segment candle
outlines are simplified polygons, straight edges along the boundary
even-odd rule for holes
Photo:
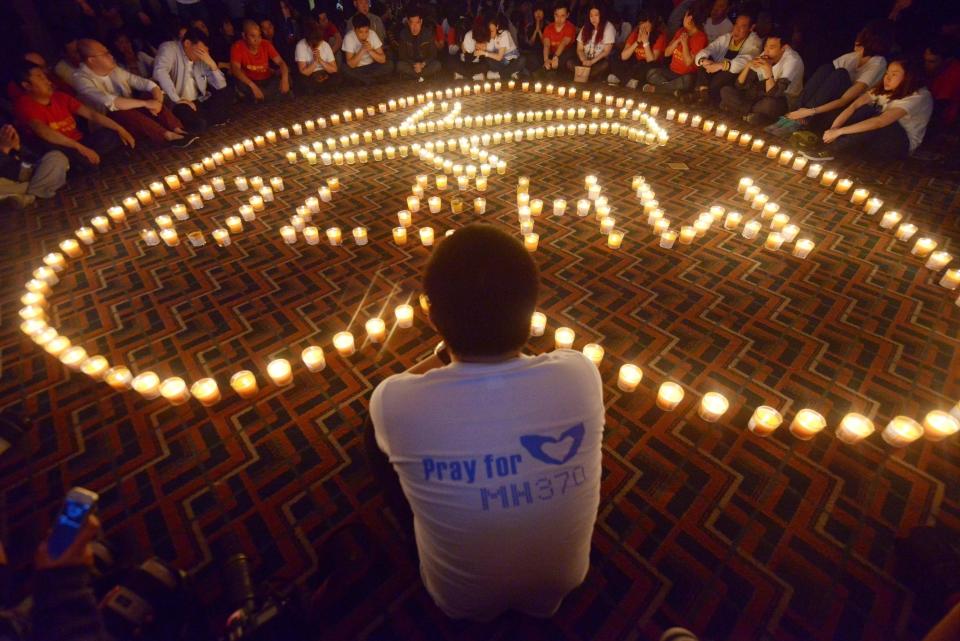
[[[268,186],[262,186],[259,191],[261,196],[265,202],[270,202],[274,201],[274,196],[273,189]]]
[[[424,246],[432,246],[434,242],[434,231],[432,227],[423,227],[419,229],[419,234],[421,242]]]
[[[160,233],[161,238],[167,246],[176,246],[180,244],[180,241],[176,230],[172,229],[163,229]]]
[[[37,278],[33,278],[26,283],[26,287],[27,291],[37,293],[48,297],[52,292],[50,285],[46,281]]]
[[[260,212],[264,210],[265,206],[263,196],[259,195],[250,196],[249,203],[255,212]]]
[[[524,237],[524,247],[530,252],[536,251],[538,247],[539,239],[539,234],[530,232],[532,233],[527,233]]]
[[[270,179],[270,185],[273,191],[284,191],[284,185],[282,177],[276,176],[271,178]]]
[[[342,331],[334,335],[333,342],[335,348],[341,356],[346,357],[352,355],[355,351],[355,343],[353,335],[348,331]]]
[[[242,220],[239,216],[230,216],[225,219],[225,223],[229,231],[235,233],[239,233],[243,230]]]
[[[739,225],[742,220],[742,215],[738,212],[731,212],[726,215],[724,222],[724,228],[728,230],[735,230]]]
[[[703,126],[702,128],[705,133],[709,133],[713,130],[714,126],[714,121],[708,119],[703,122]],[[725,132],[726,126],[722,124]]]
[[[890,445],[896,447],[903,447],[913,442],[922,436],[924,432],[924,428],[918,422],[911,418],[904,416],[895,416],[887,425],[881,434],[882,438]]]
[[[187,402],[190,398],[190,392],[184,380],[179,377],[171,377],[164,380],[160,386],[160,394],[173,405],[181,405]]]
[[[395,316],[398,328],[410,328],[413,323],[413,307],[408,304],[400,304],[395,309]]]
[[[568,327],[560,327],[555,332],[555,347],[558,349],[568,349],[572,347],[575,339],[575,334],[574,330]]]
[[[821,178],[820,184],[828,187],[832,185],[837,177],[837,172],[830,170],[825,172],[824,172]]]
[[[617,385],[619,389],[625,392],[634,392],[642,379],[643,375],[642,369],[633,364],[628,363],[621,366],[619,370],[618,381]]]
[[[428,199],[428,205],[430,213],[439,213],[442,205],[441,197],[433,196]],[[408,206],[409,204],[409,198],[408,200]],[[411,211],[415,211],[412,208]]]
[[[749,239],[755,238],[758,234],[762,227],[761,222],[754,220],[752,220],[745,224],[741,234],[744,238]]]
[[[310,372],[315,373],[323,370],[326,364],[323,349],[319,346],[310,346],[301,351],[301,358],[304,364]]]
[[[927,237],[923,237],[917,240],[911,252],[912,254],[922,258],[928,256],[937,246],[937,241]]]
[[[864,208],[864,212],[869,215],[873,215],[883,206],[883,201],[875,197],[872,197],[865,202]]]
[[[142,229],[140,233],[141,238],[147,246],[154,246],[160,244],[160,239],[156,231],[152,229]]]
[[[615,229],[610,232],[608,236],[607,242],[607,246],[613,249],[618,249],[621,245],[626,232],[620,229]]]
[[[773,217],[779,212],[780,206],[776,203],[767,202],[764,206],[762,211],[761,218],[765,220],[769,219]],[[789,216],[784,218],[784,223],[789,220]]]
[[[600,196],[601,190],[601,186],[598,184],[593,184],[588,189],[588,200],[596,200]]]
[[[103,379],[110,387],[116,391],[124,391],[130,388],[132,383],[133,377],[129,369],[123,366],[112,366],[103,374]]]
[[[790,432],[796,437],[802,440],[810,440],[827,425],[823,416],[817,412],[809,409],[801,409],[797,414],[790,426]]]
[[[74,231],[78,239],[82,242],[87,245],[91,245],[94,241],[94,231],[88,227],[83,226]]]
[[[286,244],[292,244],[296,243],[297,239],[297,233],[294,227],[289,225],[285,225],[280,228],[280,234]]]
[[[356,245],[361,246],[368,244],[368,233],[366,228],[361,226],[353,228],[352,232]]]
[[[796,258],[806,259],[814,247],[813,241],[806,239],[802,239],[797,241],[792,253]]]
[[[221,400],[221,394],[215,379],[209,378],[202,378],[193,383],[190,389],[190,394],[198,400],[203,406],[212,406]]]
[[[134,377],[131,383],[133,389],[140,394],[147,400],[151,400],[160,396],[160,379],[153,371],[146,371]]]
[[[287,359],[279,358],[271,361],[267,367],[267,373],[275,385],[280,386],[285,386],[290,385],[293,381],[292,369],[290,363]]]
[[[57,335],[46,343],[44,346],[45,351],[56,358],[66,350],[71,347],[72,343],[67,337],[61,335]]]
[[[56,272],[61,272],[65,269],[66,261],[63,255],[58,252],[51,252],[44,256],[43,261],[45,265]]]
[[[747,187],[743,194],[744,201],[750,202],[754,200],[761,193],[759,187],[755,185],[750,185],[752,186]]]
[[[792,167],[794,171],[802,171],[806,167],[808,162],[807,157],[799,156],[794,159]]]
[[[542,336],[544,334],[546,323],[546,316],[540,312],[534,312],[531,317],[530,331],[530,335],[536,337]]]
[[[365,324],[365,328],[369,338],[372,342],[377,343],[383,342],[386,335],[386,330],[385,323],[380,317],[375,317],[368,320]]]
[[[917,226],[911,223],[902,223],[894,234],[898,241],[905,242],[911,239],[917,230]]]
[[[793,151],[785,150],[781,152],[778,161],[779,165],[785,166],[789,164],[792,160],[794,156]]]
[[[589,343],[584,346],[582,351],[585,356],[592,361],[594,365],[598,367],[602,361],[604,355],[604,351],[603,347],[596,343]]]
[[[24,321],[33,320],[46,320],[46,313],[41,305],[28,305],[20,309],[19,314]]]
[[[182,187],[180,179],[177,175],[167,175],[164,179],[167,186],[172,190],[177,190]]]
[[[682,226],[680,232],[679,240],[681,244],[690,245],[696,237],[696,229],[692,226]]]
[[[681,402],[684,396],[684,389],[678,384],[671,381],[664,381],[659,388],[656,403],[659,408],[664,411],[672,411]]]
[[[880,223],[880,227],[886,229],[891,229],[901,221],[902,216],[899,212],[893,211],[887,211],[882,217]]]
[[[848,413],[842,420],[835,433],[837,438],[843,442],[850,444],[854,444],[866,438],[876,430],[874,424],[869,418],[857,413]]]
[[[178,170],[178,176],[182,182],[191,182],[193,179],[193,174],[190,168],[184,167]],[[171,186],[171,188],[175,188]]]
[[[847,193],[849,191],[853,184],[852,180],[845,178],[840,180],[836,183],[835,190],[837,193],[842,195]]]
[[[342,241],[342,233],[340,227],[331,227],[325,230],[327,236],[329,244],[332,246],[337,246],[341,245]]]
[[[785,214],[781,213],[777,213],[772,216],[771,224],[770,226],[772,231],[776,231],[778,232],[784,229],[786,225],[789,221],[789,216]],[[765,206],[765,214],[767,210]]]
[[[613,217],[605,216],[600,219],[600,232],[605,235],[609,234],[614,229],[616,221]]]
[[[748,188],[750,188],[754,183],[753,179],[749,177],[740,178],[738,185],[738,193],[744,194]]]
[[[926,268],[936,271],[944,268],[952,259],[952,255],[944,251],[934,251],[930,256],[925,265]]]
[[[762,405],[757,407],[751,417],[748,423],[748,429],[753,433],[759,436],[764,437],[768,436],[774,432],[782,423],[782,417],[779,411],[769,406]]]
[[[939,285],[949,290],[956,290],[960,285],[960,269],[954,268],[946,271],[939,282]]]
[[[752,209],[761,210],[765,207],[769,200],[769,196],[761,193],[754,196],[751,205]]]
[[[540,216],[542,212],[543,205],[543,201],[540,199],[531,199],[529,205],[531,214],[534,216]]]
[[[447,182],[448,180],[446,175],[442,174],[438,174],[434,176],[435,180],[436,188],[439,190],[445,190],[447,187]]]
[[[303,235],[305,240],[308,245],[319,245],[319,231],[317,227],[313,226],[308,226],[303,229]]]
[[[256,215],[252,206],[247,204],[239,206],[239,211],[241,218],[245,221],[250,222],[256,219]]]
[[[960,420],[948,413],[938,410],[933,410],[926,415],[923,422],[923,425],[926,438],[930,441],[939,441],[960,431]]]
[[[207,185],[202,185],[200,188],[200,193],[192,193],[187,195],[187,200],[192,209],[197,210],[202,209],[204,206],[203,200],[208,199],[213,197],[212,189]]]
[[[853,191],[851,198],[851,203],[855,205],[860,205],[864,203],[869,195],[869,190],[862,188],[858,188]],[[839,191],[839,184],[838,189]]]
[[[678,234],[674,231],[666,230],[661,233],[660,237],[659,246],[665,249],[671,249],[674,245],[677,239]]]
[[[708,392],[702,399],[698,410],[698,414],[705,422],[715,422],[729,409],[729,402],[724,395],[716,392]]]
[[[696,237],[703,237],[708,229],[710,228],[712,221],[712,217],[708,215],[706,220],[702,218],[697,220],[693,225],[694,231]],[[682,241],[682,234],[681,236],[681,243]]]
[[[72,371],[79,371],[82,364],[87,358],[87,353],[85,349],[79,346],[72,346],[61,352],[59,356],[60,361],[69,369]]]
[[[477,214],[481,214],[485,213],[486,205],[486,199],[482,197],[478,197],[474,199],[474,212]]]
[[[517,203],[518,207],[528,207],[530,202],[530,197],[528,193],[524,191],[525,192],[518,192],[517,197]]]
[[[392,233],[395,244],[400,245],[405,245],[407,242],[407,231],[405,226],[401,226],[393,228]]]
[[[29,308],[46,308],[48,305],[45,295],[38,292],[31,292],[29,291],[21,296],[21,302],[24,306],[24,309]],[[43,321],[45,313],[39,314],[30,314],[24,319],[27,321]],[[24,318],[23,313],[21,309],[21,317]]]
[[[808,169],[806,174],[808,178],[816,178],[820,174],[822,167],[820,164],[814,164],[810,165]]]
[[[241,370],[232,375],[230,379],[230,386],[241,398],[250,399],[256,396],[259,390],[257,382],[253,372],[246,370]]]
[[[464,200],[458,197],[453,197],[450,202],[451,207],[451,211],[456,214],[462,213],[464,205]]]
[[[111,220],[115,223],[120,223],[126,221],[126,214],[125,210],[121,207],[117,206],[112,206],[107,209],[107,214]]]
[[[229,233],[227,229],[219,228],[215,228],[211,233],[212,236],[217,245],[222,247],[230,245],[231,241]],[[190,232],[193,233],[201,234],[201,240],[203,235],[199,232]]]
[[[246,178],[242,176],[238,176],[240,177],[235,178],[235,185],[239,191],[246,191],[248,188],[248,182]]]

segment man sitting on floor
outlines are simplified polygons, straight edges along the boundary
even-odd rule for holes
[[[343,41],[343,50],[345,61],[344,75],[349,78],[362,84],[372,84],[392,72],[392,65],[388,63],[381,39],[371,28],[369,21],[364,14],[358,13],[353,18],[354,29],[347,33]]]
[[[65,154],[55,150],[46,152],[38,160],[22,147],[19,135],[15,127],[10,124],[4,124],[0,129],[0,203],[10,203],[16,208],[23,208],[33,203],[36,198],[48,199],[53,197],[58,189],[65,185],[69,162]]]
[[[109,154],[124,144],[132,148],[137,143],[132,135],[114,120],[84,105],[71,96],[54,90],[51,82],[42,67],[25,64],[18,70],[17,79],[24,94],[17,99],[14,109],[17,120],[24,129],[30,131],[47,148],[58,149],[66,154],[74,165],[80,164],[100,165],[102,155]],[[94,132],[85,134],[78,129],[74,114],[100,126]]]
[[[762,43],[759,37],[752,32],[753,22],[752,16],[746,13],[741,13],[737,17],[732,30],[716,38],[695,56],[695,64],[699,67],[695,83],[698,101],[706,102],[708,98],[714,102],[719,102],[722,87],[734,84],[740,71],[761,51]]]
[[[804,65],[800,55],[789,46],[785,35],[775,33],[767,37],[762,54],[749,62],[741,71],[735,84],[721,88],[721,109],[740,115],[749,123],[766,125],[776,120],[787,112],[791,103],[798,99],[802,85]]]
[[[437,59],[437,50],[431,33],[423,28],[422,10],[416,5],[407,10],[407,25],[401,31],[398,37],[398,60],[396,66],[397,73],[402,77],[410,79],[416,79],[421,82],[436,75],[440,70],[441,66]]]
[[[242,95],[257,101],[273,98],[290,93],[290,80],[288,67],[270,41],[263,39],[259,25],[254,20],[245,20],[243,24],[243,37],[231,46],[231,72],[238,83],[238,88]],[[270,66],[271,61],[280,70],[278,75]]]
[[[412,511],[422,580],[437,605],[450,617],[489,621],[510,608],[537,617],[552,617],[568,593],[582,582],[588,572],[591,536],[598,511],[604,414],[602,383],[596,367],[581,352],[563,349],[531,357],[521,355],[537,300],[538,276],[535,264],[521,244],[504,231],[488,225],[468,225],[438,244],[423,274],[430,319],[447,345],[437,356],[379,383],[369,403],[374,434],[367,433],[367,444],[378,478],[396,493],[397,478]],[[450,364],[443,367],[444,350]]]
[[[77,45],[83,62],[74,75],[73,86],[77,89],[78,98],[88,106],[100,112],[109,112],[112,118],[137,137],[145,138],[156,145],[170,143],[185,147],[195,141],[193,137],[185,138],[181,122],[164,104],[164,94],[158,85],[149,79],[133,74],[118,66],[112,55],[102,43],[91,39],[81,39]],[[138,98],[134,95],[135,91],[150,95],[149,99]]]
[[[210,54],[207,44],[208,37],[199,30],[192,27],[186,31],[181,41],[172,40],[161,44],[154,65],[153,77],[163,90],[172,105],[173,112],[190,132],[199,133],[227,121],[234,97],[227,87],[226,78]]]

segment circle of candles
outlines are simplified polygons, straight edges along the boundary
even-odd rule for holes
[[[530,232],[532,233],[527,233],[524,237],[524,245],[528,252],[532,252],[537,250],[539,242],[539,235],[536,233]]]
[[[72,346],[62,351],[59,355],[59,359],[66,367],[72,371],[79,371],[82,364],[87,358],[87,353],[85,349],[79,346]]]
[[[315,373],[323,370],[326,364],[323,349],[319,346],[310,346],[301,351],[301,358],[304,364],[310,372]]]
[[[160,379],[153,371],[147,371],[141,373],[134,377],[131,383],[132,388],[147,400],[151,400],[160,396]]]
[[[171,377],[164,380],[160,385],[160,394],[173,405],[181,405],[187,402],[190,398],[190,392],[187,385],[183,379],[179,377]]]
[[[541,312],[533,312],[531,318],[530,331],[530,335],[536,337],[542,336],[544,334],[546,323],[546,316]]]
[[[353,335],[348,331],[341,331],[334,335],[333,342],[335,348],[342,357],[351,356],[355,351],[355,343]]]
[[[198,380],[191,385],[190,390],[190,394],[200,402],[204,406],[212,406],[221,400],[221,393],[215,379],[207,377]]]
[[[643,376],[642,369],[633,364],[627,363],[620,367],[619,371],[617,384],[619,389],[625,392],[634,392],[641,381]]]
[[[882,438],[890,445],[896,447],[903,447],[915,441],[924,434],[924,430],[923,426],[913,419],[905,416],[896,416],[887,424],[881,434]]]
[[[813,241],[806,239],[799,239],[796,243],[792,252],[793,256],[804,259],[808,256],[814,247]]]
[[[682,400],[684,396],[684,389],[678,384],[671,381],[664,381],[659,388],[656,403],[659,408],[664,411],[672,411]]]
[[[83,251],[76,239],[66,239],[59,243],[59,247],[64,254],[71,258],[77,258],[83,255]]]
[[[940,286],[952,291],[958,289],[960,286],[960,269],[948,269],[938,283]]]
[[[926,415],[923,422],[924,432],[928,441],[939,441],[960,431],[960,421],[956,417],[949,413],[938,410],[933,410]]]
[[[789,428],[791,433],[797,438],[803,440],[810,440],[827,425],[823,416],[816,411],[805,408],[800,410],[795,417]]]
[[[572,347],[575,339],[575,334],[574,330],[568,327],[560,327],[555,332],[554,339],[555,337],[555,347],[558,349],[568,349]]]
[[[425,246],[432,246],[434,242],[434,231],[432,227],[423,227],[419,229],[419,234],[421,242]]]
[[[279,358],[269,362],[267,368],[267,374],[275,385],[280,386],[285,386],[290,385],[293,381],[292,369],[290,363],[287,359]]]
[[[410,328],[413,323],[413,307],[408,304],[400,304],[395,309],[395,316],[398,328]]]
[[[759,436],[764,437],[768,436],[774,432],[782,423],[782,415],[774,408],[769,406],[761,405],[756,408],[748,423],[748,429],[753,433]]]
[[[854,444],[866,438],[876,430],[873,421],[863,415],[856,413],[848,413],[841,421],[835,433],[837,438],[843,442],[850,444]]]
[[[103,380],[113,389],[117,391],[123,391],[129,389],[132,383],[133,377],[129,369],[124,366],[114,366],[107,369],[103,376]]]
[[[715,422],[729,409],[729,402],[724,395],[717,392],[709,392],[702,397],[698,412],[699,416],[706,422]]]
[[[259,390],[255,375],[250,370],[240,370],[231,376],[230,381],[230,386],[241,398],[248,399],[255,397]]]
[[[369,338],[373,342],[378,343],[384,340],[386,332],[385,322],[380,317],[375,317],[368,320],[365,324],[365,328]]]

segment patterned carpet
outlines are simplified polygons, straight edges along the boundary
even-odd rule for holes
[[[347,525],[363,561],[342,588],[321,636],[326,639],[653,639],[669,625],[686,625],[709,639],[917,639],[931,624],[894,574],[893,540],[917,525],[940,523],[960,533],[960,437],[892,449],[875,434],[859,445],[845,445],[832,432],[849,410],[872,416],[879,428],[898,413],[920,418],[932,408],[948,409],[960,399],[957,296],[877,222],[883,211],[895,208],[950,250],[960,241],[958,182],[917,161],[879,169],[859,164],[827,163],[884,198],[882,212],[872,217],[801,173],[687,126],[658,118],[671,137],[664,147],[648,147],[617,136],[582,135],[488,147],[510,163],[506,176],[491,175],[485,216],[469,212],[450,213],[447,189],[442,214],[416,213],[412,230],[430,223],[438,235],[479,218],[515,229],[517,176],[531,176],[531,197],[545,199],[545,215],[536,219],[547,333],[529,342],[530,354],[550,349],[559,324],[576,329],[576,347],[601,342],[607,418],[601,503],[589,576],[549,622],[509,615],[486,626],[450,622],[435,608],[418,579],[417,563],[368,471],[360,433],[370,392],[381,379],[424,358],[437,340],[419,310],[412,329],[392,330],[383,345],[362,341],[364,320],[417,298],[419,275],[429,254],[413,234],[404,248],[391,242],[391,229],[417,174],[433,173],[416,158],[334,167],[287,164],[284,155],[302,142],[397,125],[411,110],[388,113],[266,146],[203,176],[222,175],[228,188],[177,227],[184,241],[178,247],[144,246],[138,230],[186,194],[167,195],[97,242],[64,272],[50,304],[54,324],[93,354],[165,376],[216,377],[224,397],[215,407],[144,400],[136,392],[117,393],[63,367],[17,330],[22,285],[43,256],[82,223],[160,176],[267,129],[421,90],[423,86],[391,86],[252,109],[186,151],[142,151],[74,180],[58,201],[27,214],[8,214],[3,221],[2,405],[31,417],[34,426],[16,450],[0,457],[0,502],[4,539],[21,573],[67,488],[79,484],[99,491],[105,530],[139,541],[139,558],[153,553],[195,573],[211,595],[218,577],[210,551],[227,532],[235,533],[255,561],[258,580],[276,585],[302,580],[325,561],[317,552],[338,526]],[[714,205],[750,213],[737,191],[739,177],[749,175],[817,246],[805,261],[764,246],[716,224],[693,244],[660,249],[629,183],[642,174],[676,228]],[[225,248],[210,243],[209,233],[250,196],[233,187],[239,175],[284,176],[285,190]],[[584,175],[596,174],[626,235],[621,250],[609,250],[593,216],[548,217],[553,198],[584,199]],[[784,426],[765,440],[745,430],[754,407],[777,406],[788,421],[803,406],[823,412],[829,427],[810,442],[797,441]],[[313,219],[322,232],[320,245],[283,244],[278,228],[331,175],[344,185]],[[462,98],[463,114],[585,106],[594,104],[519,91]],[[697,417],[698,400],[707,390],[726,393],[732,408],[717,424]],[[229,376],[241,368],[256,372],[262,390],[254,401],[243,401],[229,390]],[[663,412],[654,404],[658,385],[671,378],[688,391],[677,411]],[[295,386],[271,386],[265,364],[278,356],[294,363]],[[617,389],[617,369],[626,360],[642,366],[645,375],[636,394]],[[309,344],[323,345],[328,367],[312,375],[299,362],[300,351]],[[336,356],[330,338],[347,327],[359,337],[356,356]],[[322,231],[333,224],[344,228],[344,246],[329,247]],[[348,231],[359,224],[369,228],[370,244],[354,246]],[[416,135],[393,144],[450,138],[459,132]],[[185,232],[206,231],[209,244],[190,248]],[[484,127],[501,132],[528,125]]]

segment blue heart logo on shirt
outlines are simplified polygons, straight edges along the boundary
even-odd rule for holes
[[[575,455],[581,446],[585,431],[584,425],[581,423],[566,430],[557,437],[534,435],[520,436],[521,444],[533,458],[548,464],[559,465],[566,463]]]

